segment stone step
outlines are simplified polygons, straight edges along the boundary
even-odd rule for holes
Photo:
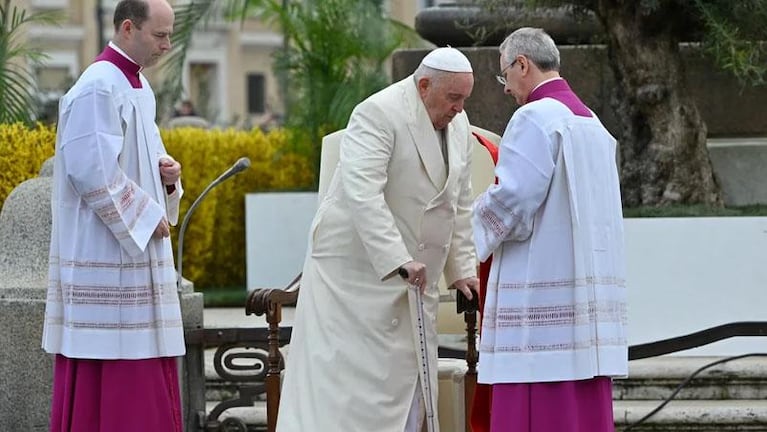
[[[674,400],[645,422],[632,428],[631,432],[694,432],[767,431],[767,400],[725,400],[709,401],[687,400]],[[622,431],[628,426],[638,421],[659,405],[661,401],[614,401],[614,408],[615,423],[618,431]]]
[[[748,357],[713,366],[697,375],[676,395],[675,400],[767,399],[767,357]],[[679,385],[699,368],[716,361],[724,357],[693,356],[662,356],[654,358],[638,360],[630,362],[628,379],[614,379],[613,398],[617,400],[661,400],[669,397]]]
[[[234,418],[243,422],[247,427],[248,432],[266,431],[266,406],[265,402],[257,402],[251,407],[236,407],[225,410],[219,418],[219,422],[227,422],[225,421],[235,422]],[[218,402],[206,402],[206,413],[210,414]],[[241,429],[229,428],[225,430],[235,430],[239,432]]]
[[[767,357],[751,357],[733,361],[715,366],[699,374],[678,393],[675,399],[680,400],[763,399],[767,399]],[[670,396],[677,386],[702,366],[721,359],[723,357],[685,356],[664,356],[630,362],[628,378],[614,380],[613,396],[614,400],[661,400]],[[213,353],[209,350],[206,354],[206,399],[213,401],[227,400],[235,397],[238,383],[220,379],[213,369]]]
[[[634,426],[631,430],[635,432],[694,432],[767,431],[767,400],[740,400],[736,401],[672,401],[662,410],[640,425]],[[616,430],[620,432],[630,425],[636,422],[659,405],[660,401],[615,401],[614,408]],[[251,407],[239,407],[226,410],[218,420],[223,421],[228,418],[235,417],[244,422],[250,431],[262,431],[266,421],[265,402],[257,402]],[[215,402],[208,402],[206,407],[209,414],[215,406]]]

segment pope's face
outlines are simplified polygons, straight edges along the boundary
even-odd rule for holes
[[[463,111],[465,101],[471,94],[473,88],[474,80],[472,73],[446,73],[437,76],[437,78],[421,78],[418,83],[419,93],[435,129],[440,130],[445,128],[456,115]]]

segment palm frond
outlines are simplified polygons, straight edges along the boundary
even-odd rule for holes
[[[216,6],[231,21],[256,18],[282,33],[285,42],[284,49],[274,52],[274,71],[281,80],[289,124],[304,130],[318,143],[320,134],[344,127],[355,105],[371,94],[387,85],[389,81],[385,68],[386,62],[397,48],[423,43],[412,29],[387,17],[383,12],[379,0],[229,0]],[[212,1],[198,0],[177,9],[177,27],[174,36],[175,51],[166,63],[173,68],[168,75],[175,100],[180,93],[184,52],[191,44],[191,33],[199,24],[206,13],[213,11]]]
[[[24,28],[33,23],[38,23],[48,25],[57,25],[61,18],[61,14],[57,12],[47,12],[28,14],[26,10],[14,6],[10,8],[7,2],[0,6],[0,123],[20,122],[31,123],[35,117],[35,105],[36,85],[35,78],[32,71],[34,66],[39,66],[48,57],[42,50],[27,45],[22,37]]]
[[[195,29],[205,24],[218,4],[217,0],[192,0],[188,3],[179,5],[175,10],[175,28],[171,40],[173,48],[166,58],[162,65],[165,78],[157,93],[159,109],[170,110],[175,102],[183,95],[183,73],[187,52],[192,43],[193,34]]]

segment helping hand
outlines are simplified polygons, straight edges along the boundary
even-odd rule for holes
[[[452,286],[452,288],[455,288],[461,291],[465,295],[468,300],[471,300],[475,294],[472,293],[473,290],[478,296],[479,294],[479,281],[477,277],[470,277],[455,281]]]

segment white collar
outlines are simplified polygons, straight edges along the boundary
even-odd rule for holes
[[[530,93],[532,94],[536,89],[543,85],[552,81],[559,80],[563,80],[563,78],[561,77],[554,77],[549,79],[548,79],[541,82],[532,89]]]
[[[143,67],[141,66],[128,55],[112,41],[111,40],[108,42],[108,46],[116,51],[124,57],[133,63],[139,66],[139,72],[143,71]]]

